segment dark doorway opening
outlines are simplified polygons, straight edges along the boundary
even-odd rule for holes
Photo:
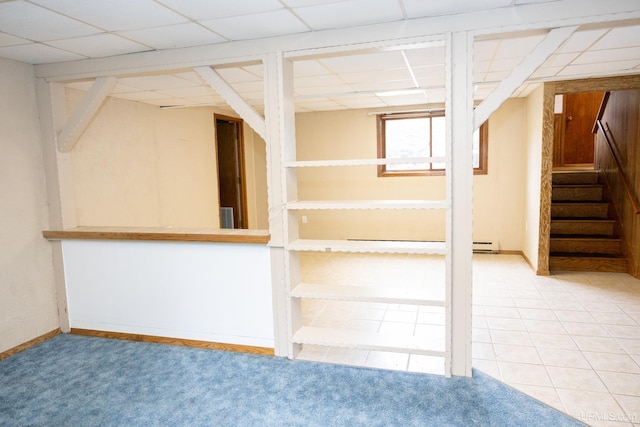
[[[245,169],[244,164],[243,119],[214,114],[218,169],[219,200],[220,212],[220,228],[248,228],[246,208]]]

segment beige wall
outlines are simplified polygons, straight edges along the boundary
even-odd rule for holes
[[[0,225],[1,242],[0,247],[0,352],[16,346],[58,328],[56,295],[50,243],[42,237],[42,231],[48,228],[48,217],[46,193],[33,72],[32,66],[6,60],[0,58],[0,140],[2,150],[0,161],[0,210],[2,214]]]
[[[526,174],[526,182],[524,188],[526,197],[524,210],[525,218],[525,226],[523,246],[522,250],[534,269],[537,269],[538,263],[539,228],[540,218],[540,200],[542,156],[543,110],[543,97],[544,87],[541,85],[526,98],[526,122],[525,126],[526,160],[525,168]]]
[[[526,102],[520,98],[507,101],[491,118],[489,124],[489,174],[474,176],[474,241],[497,241],[502,250],[522,250],[524,197],[523,193],[525,152],[523,131],[526,123]],[[445,197],[445,177],[394,177],[378,178],[375,165],[357,167],[299,168],[299,200],[361,199],[429,199]],[[336,211],[331,212],[307,211],[300,214],[307,216],[307,224],[300,224],[301,238],[443,240],[445,236],[445,217],[441,211],[358,211],[354,212]],[[376,117],[367,110],[343,111],[298,114],[296,118],[297,156],[299,160],[349,158],[376,158]]]
[[[214,139],[213,114],[216,110],[210,108],[164,109],[140,103],[113,98],[108,98],[72,151],[72,163],[77,222],[79,226],[126,226],[219,228],[219,219],[216,154]],[[245,153],[249,164],[247,168],[247,189],[249,228],[266,228],[267,221],[266,192],[266,158],[263,140],[245,126]],[[79,101],[84,93],[68,90],[67,97],[69,112]]]

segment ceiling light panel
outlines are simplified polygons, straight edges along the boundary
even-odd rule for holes
[[[194,46],[219,43],[225,41],[225,39],[211,31],[199,25],[189,22],[175,25],[121,32],[120,35],[139,42],[158,50],[163,49],[169,49]]]
[[[226,17],[267,12],[282,9],[282,4],[277,0],[253,0],[231,1],[224,1],[214,2],[210,0],[158,0],[159,3],[163,4],[180,13],[197,20],[207,20]]]
[[[187,19],[151,0],[81,0],[31,0],[36,3],[87,23],[109,31],[120,31],[163,26],[187,22]]]
[[[350,0],[346,1],[338,2],[302,7],[297,7],[292,10],[307,24],[314,30],[340,28],[370,24],[396,21],[404,19],[402,11],[397,0]]]
[[[201,24],[215,32],[230,40],[245,40],[306,32],[310,29],[304,25],[298,18],[287,10],[282,9],[276,11],[247,15],[237,16],[201,21]]]
[[[20,1],[14,1],[12,2],[0,3],[0,26],[3,32],[34,41],[44,42],[63,38],[76,37],[98,33],[99,30],[83,23],[51,11],[45,9],[33,4]]]

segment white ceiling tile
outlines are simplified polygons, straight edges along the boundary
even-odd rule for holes
[[[531,75],[531,79],[532,78],[538,79],[537,78],[545,79],[556,76],[558,72],[562,70],[565,67],[559,66],[548,67],[546,66],[542,66]]]
[[[63,38],[76,37],[85,35],[98,33],[99,30],[85,24],[32,4],[21,1],[8,2],[0,3],[0,27],[3,32],[34,41],[48,41]]]
[[[635,60],[640,62],[640,47],[632,47],[628,48],[625,48],[606,50],[587,51],[579,56],[573,62],[573,64],[591,64],[605,62],[609,62],[631,60]]]
[[[560,53],[558,54],[554,54],[549,57],[542,66],[545,67],[562,67],[567,65],[571,63],[578,55],[578,53]]]
[[[591,47],[592,50],[609,49],[613,49],[625,47],[632,47],[640,45],[640,26],[631,26],[629,27],[621,27],[612,29]]]
[[[231,83],[249,82],[262,81],[260,77],[253,74],[242,68],[238,67],[232,68],[217,68],[216,70],[223,78],[226,82]]]
[[[514,58],[521,58],[530,52],[544,39],[545,35],[537,35],[533,36],[501,39],[495,55],[495,59]]]
[[[315,87],[332,86],[337,86],[346,83],[335,75],[329,74],[327,75],[308,77],[304,77],[296,78],[294,82],[294,86],[297,91],[301,88]]]
[[[198,97],[202,97],[215,95],[215,91],[211,88],[207,86],[195,86],[193,87],[182,88],[168,89],[158,90],[157,92],[164,94],[168,97],[178,97],[183,98]]]
[[[225,101],[218,95],[207,95],[209,96],[189,97],[185,97],[190,101],[195,104],[202,105],[226,105]]]
[[[146,104],[154,105],[160,107],[177,107],[185,105],[189,105],[186,99],[178,98],[159,98],[157,99],[150,99],[145,101]]]
[[[0,32],[0,47],[5,46],[13,46],[25,44],[32,43],[31,41],[13,35]]]
[[[207,20],[225,17],[265,12],[284,8],[278,0],[253,0],[231,1],[193,0],[158,0],[158,2],[163,4],[178,12],[197,20]]]
[[[414,18],[426,16],[437,16],[461,13],[509,6],[512,0],[484,0],[480,1],[476,0],[437,1],[414,0],[403,0],[404,5],[407,12],[408,18]]]
[[[332,3],[336,3],[342,1],[350,1],[348,0],[281,0],[285,5],[292,8],[326,4]]]
[[[445,46],[432,47],[434,48],[425,49],[405,50],[405,54],[411,67],[418,67],[445,64]]]
[[[237,16],[201,21],[201,24],[230,40],[244,40],[307,32],[310,31],[297,17],[287,10],[282,9],[276,11],[247,15]]]
[[[373,94],[367,95],[346,96],[338,98],[334,98],[335,101],[344,107],[350,109],[372,108],[383,107],[387,105],[381,101],[378,97]]]
[[[419,79],[423,79],[436,78],[444,80],[445,76],[445,65],[439,65],[437,66],[433,66],[417,67],[413,68],[413,72],[415,77],[419,80]]]
[[[479,41],[475,41],[473,45],[474,47],[474,61],[484,61],[491,60],[494,56],[499,44],[499,40],[483,40]]]
[[[504,79],[509,76],[510,72],[511,71],[492,71],[494,72],[489,72],[486,74],[485,81],[492,82],[505,80]]]
[[[406,66],[401,54],[398,50],[378,53],[364,54],[326,58],[319,60],[325,67],[335,73],[341,73],[358,72],[376,70],[380,70],[392,68],[402,68]]]
[[[300,60],[293,63],[294,74],[296,78],[328,74],[330,72],[319,61],[315,60]]]
[[[296,93],[302,96],[325,96],[330,95],[350,93],[354,92],[354,89],[349,85],[336,85],[334,86],[308,86],[296,88]]]
[[[244,94],[248,92],[264,92],[264,85],[261,79],[258,81],[249,81],[245,82],[231,83],[231,86],[239,93]]]
[[[82,56],[38,43],[29,44],[14,46],[0,47],[0,57],[2,57],[30,64],[49,63],[86,59],[87,58]]]
[[[149,91],[130,92],[126,93],[115,94],[111,94],[112,97],[117,98],[135,101],[146,101],[154,99],[165,99],[166,95],[149,90]]]
[[[218,43],[225,41],[225,39],[205,28],[194,23],[185,23],[181,24],[152,28],[121,32],[120,35],[126,37],[157,49],[169,49]]]
[[[511,71],[521,63],[523,57],[517,57],[519,58],[497,59],[492,61],[488,71],[490,72],[503,71]]]
[[[295,13],[307,24],[314,30],[339,28],[394,21],[403,19],[402,11],[397,0],[350,0],[340,2],[294,8]]]
[[[186,22],[187,19],[151,0],[81,0],[31,0],[37,3],[51,9],[109,31],[122,31],[156,27]]]
[[[52,46],[82,55],[93,58],[112,56],[134,52],[149,51],[149,47],[136,43],[113,34],[102,33],[83,37],[47,42]]]
[[[566,41],[558,48],[557,52],[559,53],[580,52],[588,48],[609,30],[604,29],[595,29],[597,30],[577,31]]]
[[[378,91],[403,90],[405,89],[414,88],[413,82],[409,80],[396,80],[398,81],[375,82],[362,82],[349,84],[356,92]]]
[[[346,83],[382,82],[392,80],[404,80],[410,83],[412,82],[410,75],[407,69],[395,69],[391,70],[386,70],[352,73],[344,73],[340,75],[340,79]]]
[[[616,61],[592,64],[581,64],[568,66],[558,73],[558,76],[574,76],[583,77],[609,75],[618,73],[623,74],[628,73],[634,69],[639,64],[640,60],[632,60],[630,61]]]
[[[296,108],[304,108],[313,111],[326,111],[342,109],[340,104],[332,100],[295,100]]]
[[[119,82],[125,85],[143,90],[158,90],[178,88],[197,86],[199,84],[171,75],[153,75],[149,76],[144,76],[126,77],[119,79]]]

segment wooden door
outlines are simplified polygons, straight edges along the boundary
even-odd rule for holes
[[[564,121],[564,131],[562,157],[563,166],[574,165],[589,165],[594,163],[594,136],[592,133],[593,126],[603,97],[603,92],[591,92],[587,93],[564,94],[564,104],[562,117]]]
[[[217,147],[219,197],[221,224],[221,228],[230,228],[223,220],[224,215],[229,211],[224,208],[232,208],[233,228],[247,228],[246,213],[246,194],[244,182],[244,158],[242,136],[242,120],[225,116],[215,115],[215,123]]]

